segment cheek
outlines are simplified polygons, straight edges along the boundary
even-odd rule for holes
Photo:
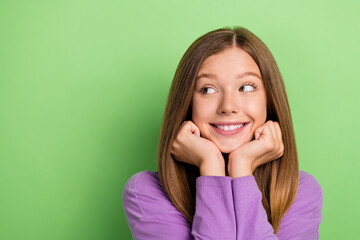
[[[196,125],[196,121],[197,123],[201,118],[202,114],[201,112],[201,108],[197,102],[194,102],[192,106],[192,120]]]
[[[203,124],[204,122],[209,123],[207,122],[211,121],[212,112],[214,111],[213,108],[212,104],[208,101],[200,101],[194,100],[192,107],[192,119],[195,124]]]
[[[208,139],[209,133],[209,123],[214,120],[214,111],[216,111],[216,106],[212,103],[209,101],[194,101],[192,107],[192,120],[194,124],[198,127],[200,131],[201,137]]]
[[[267,115],[267,111],[266,102],[263,98],[259,99],[255,100],[257,101],[250,101],[246,103],[248,113],[251,115],[256,125],[260,126],[261,125],[265,123]]]

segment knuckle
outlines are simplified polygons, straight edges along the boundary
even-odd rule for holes
[[[282,143],[278,152],[278,156],[281,157],[284,153],[284,147]]]
[[[282,150],[279,154],[279,157],[283,156],[284,152]]]
[[[173,143],[174,145],[178,140],[179,142],[179,138],[181,133],[179,132],[176,136]]]
[[[183,129],[187,124],[188,126],[188,122],[190,121],[185,121],[181,124],[180,129]]]
[[[178,143],[176,142],[174,142],[171,149],[173,152],[177,149],[178,149]]]

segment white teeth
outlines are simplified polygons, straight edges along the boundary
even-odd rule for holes
[[[233,130],[237,129],[244,126],[244,124],[241,124],[237,125],[215,125],[216,127],[226,131]]]

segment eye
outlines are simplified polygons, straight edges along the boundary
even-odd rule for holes
[[[245,92],[251,92],[255,90],[256,89],[256,85],[252,83],[248,83],[244,84],[244,85],[240,87],[240,91]]]
[[[209,94],[210,92],[210,94],[215,92],[215,90],[213,88],[209,87],[203,87],[205,88],[201,88],[200,91],[202,94]],[[210,89],[208,92],[207,89]]]

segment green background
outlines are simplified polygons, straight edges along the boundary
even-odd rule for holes
[[[136,172],[148,169],[156,172],[156,153],[161,121],[169,88],[179,60],[192,42],[202,34],[220,27],[237,25],[246,27],[262,39],[272,52],[284,77],[293,117],[301,169],[315,176],[322,186],[324,194],[323,221],[320,227],[320,239],[356,239],[360,234],[358,223],[360,195],[359,190],[359,106],[359,79],[360,1],[202,1],[196,0],[168,1],[93,0],[89,1],[70,0],[62,1],[0,1],[0,240],[55,239],[132,239],[122,207],[122,191],[126,180]]]

